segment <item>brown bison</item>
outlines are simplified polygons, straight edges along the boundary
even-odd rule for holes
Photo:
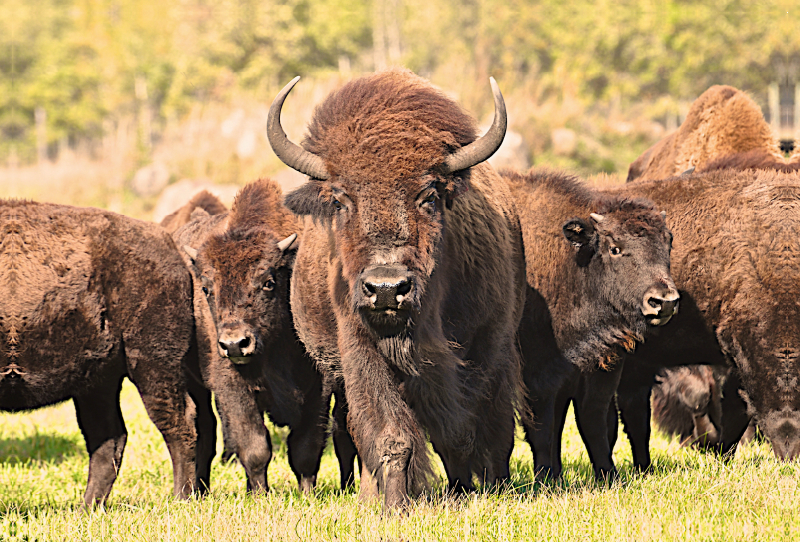
[[[226,448],[237,455],[246,471],[248,490],[267,491],[267,467],[272,455],[269,434],[263,422],[262,412],[266,412],[274,423],[291,428],[288,440],[289,462],[302,490],[309,491],[314,487],[326,436],[331,391],[307,355],[294,330],[289,304],[290,273],[295,259],[298,221],[283,205],[280,187],[266,178],[245,186],[237,196],[231,211],[213,216],[195,212],[195,219],[178,230],[174,235],[177,244],[183,247],[189,257],[187,262],[195,277],[195,313],[203,379],[214,393],[223,425]]]
[[[663,369],[656,378],[656,384],[653,388],[653,417],[658,426],[667,434],[679,436],[682,445],[692,444],[704,447],[718,443],[721,418],[721,381],[724,377],[724,370],[704,365],[691,365],[673,368]]]
[[[187,203],[176,211],[165,217],[159,224],[171,234],[187,223],[192,220],[192,214],[197,210],[201,210],[210,215],[220,214],[226,212],[227,208],[218,198],[205,189],[197,194]]]
[[[520,385],[515,336],[524,301],[524,265],[518,220],[507,185],[485,161],[501,145],[507,119],[501,95],[492,79],[496,112],[493,127],[477,140],[475,122],[455,103],[424,80],[406,71],[389,71],[354,80],[329,96],[316,110],[302,148],[288,141],[280,125],[280,109],[295,79],[274,100],[268,119],[268,135],[275,153],[289,166],[310,176],[309,181],[286,197],[286,205],[297,214],[308,217],[292,278],[292,310],[299,335],[323,372],[341,374],[349,408],[348,423],[362,462],[362,495],[384,493],[386,506],[400,505],[425,487],[432,473],[426,443],[426,433],[443,461],[451,490],[459,491],[474,488],[473,475],[489,484],[508,476],[508,462],[513,445],[515,404]]]
[[[797,359],[800,348],[800,309],[797,277],[800,269],[800,174],[766,170],[721,169],[662,181],[627,185],[623,191],[651,199],[667,211],[669,226],[675,237],[672,259],[672,274],[682,294],[682,315],[638,350],[630,364],[648,363],[655,367],[683,364],[719,364],[734,367],[723,388],[720,451],[727,452],[735,446],[752,417],[772,444],[777,457],[789,459],[800,454],[800,390],[797,386],[800,370]],[[650,431],[641,422],[638,430],[635,423],[626,429],[642,436]],[[644,401],[638,400],[628,391],[629,403],[644,405]],[[646,438],[640,437],[639,449],[646,450]],[[646,466],[650,458],[643,455],[639,462]],[[626,426],[625,405],[619,403]]]
[[[527,300],[519,334],[529,406],[535,418],[524,422],[527,438],[533,451],[537,475],[557,477],[561,473],[560,450],[561,434],[569,403],[574,401],[578,426],[598,478],[613,476],[616,472],[611,456],[611,442],[609,417],[616,417],[616,410],[609,410],[620,377],[624,354],[632,350],[656,327],[668,322],[677,309],[679,296],[670,276],[670,234],[663,215],[648,201],[597,193],[567,174],[533,170],[524,175],[508,171],[501,172],[509,182],[519,212],[523,235],[527,272]]]
[[[635,180],[657,180],[675,176],[695,167],[698,172],[709,169],[710,164],[718,158],[733,155],[748,154],[748,162],[779,163],[785,162],[777,140],[765,120],[758,105],[743,92],[729,86],[712,86],[693,103],[684,121],[678,130],[660,141],[646,151],[629,167],[628,182]]]
[[[3,235],[0,256],[0,290],[3,301],[0,318],[0,409],[14,411],[33,409],[72,398],[90,458],[88,482],[84,498],[85,506],[106,501],[120,467],[127,434],[118,401],[123,378],[127,376],[137,387],[148,414],[165,439],[173,464],[174,495],[185,498],[193,489],[206,489],[213,452],[215,425],[209,393],[184,373],[192,357],[193,323],[191,312],[191,280],[169,235],[159,227],[102,210],[18,201],[0,201],[0,226]]]

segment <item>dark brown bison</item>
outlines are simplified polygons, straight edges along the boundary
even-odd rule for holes
[[[742,154],[751,154],[749,161],[776,162],[785,162],[777,140],[772,133],[770,126],[765,122],[759,106],[743,92],[729,86],[712,86],[693,103],[684,121],[678,130],[660,141],[646,151],[629,167],[628,182],[635,180],[656,180],[672,177],[695,167],[698,172],[707,169],[710,163],[721,157]]]
[[[349,410],[348,423],[362,462],[362,496],[384,491],[386,506],[400,505],[425,487],[431,475],[426,433],[443,461],[451,489],[458,491],[474,488],[473,475],[489,484],[508,476],[508,461],[513,446],[515,405],[520,385],[515,336],[524,300],[524,267],[518,219],[506,184],[485,161],[500,146],[506,127],[505,105],[493,79],[496,114],[491,131],[477,140],[475,123],[461,108],[425,81],[406,71],[389,71],[354,80],[329,96],[316,110],[302,148],[288,141],[279,123],[281,106],[296,80],[286,86],[271,105],[267,131],[274,151],[286,164],[310,176],[308,183],[286,196],[286,205],[298,215],[308,216],[292,279],[292,310],[299,335],[323,371],[342,375]]]
[[[194,196],[190,201],[180,208],[163,219],[159,224],[171,234],[187,223],[192,219],[192,213],[199,209],[210,215],[220,214],[226,212],[227,208],[218,198],[205,189]]]
[[[231,211],[213,216],[203,213],[174,233],[176,243],[183,247],[189,257],[187,262],[195,277],[195,313],[203,379],[214,393],[222,421],[226,447],[238,456],[246,471],[248,490],[267,490],[267,467],[272,455],[271,442],[261,414],[265,411],[274,423],[291,428],[288,440],[289,462],[302,491],[313,489],[325,442],[331,391],[307,355],[294,330],[289,304],[290,276],[296,253],[298,221],[283,205],[280,187],[266,178],[245,186],[237,196]]]
[[[653,419],[662,430],[670,435],[678,435],[682,445],[691,444],[703,447],[718,443],[719,439],[721,418],[721,385],[725,370],[703,365],[691,365],[664,369],[656,378],[656,384],[653,388]]]
[[[213,451],[214,419],[208,391],[184,374],[192,354],[191,280],[169,235],[159,227],[101,210],[19,201],[0,201],[0,226],[3,235],[0,256],[0,290],[3,301],[0,318],[0,409],[13,411],[28,410],[72,399],[90,458],[88,482],[84,498],[85,506],[106,501],[120,467],[127,434],[118,401],[123,378],[127,377],[136,385],[148,414],[165,439],[173,464],[174,495],[185,497],[194,489],[203,490],[207,485]]]
[[[611,456],[610,428],[617,429],[608,419],[617,413],[609,409],[620,377],[624,354],[634,349],[654,327],[666,324],[677,310],[679,296],[670,276],[670,234],[662,214],[647,201],[597,193],[567,174],[533,170],[525,175],[508,171],[501,172],[509,182],[520,215],[527,269],[527,300],[519,334],[529,406],[535,418],[524,422],[527,438],[534,453],[536,473],[540,476],[557,476],[561,473],[560,450],[561,435],[569,402],[574,402],[578,426],[598,478],[613,476],[616,471]]]
[[[682,296],[681,315],[637,351],[630,364],[649,363],[652,368],[680,364],[713,364],[734,367],[722,390],[722,418],[719,450],[726,453],[735,446],[752,417],[772,444],[777,457],[789,459],[800,454],[800,390],[797,385],[800,369],[797,358],[800,347],[800,309],[797,278],[800,266],[800,174],[766,170],[721,169],[662,181],[626,185],[624,191],[652,199],[667,212],[669,226],[675,237],[672,259],[672,273]],[[637,433],[641,466],[649,465],[649,454],[645,456],[649,431],[642,420],[625,428],[632,440]],[[637,412],[647,408],[642,396],[627,390],[626,395],[630,412]],[[628,426],[625,415],[626,405],[619,401],[623,422]]]

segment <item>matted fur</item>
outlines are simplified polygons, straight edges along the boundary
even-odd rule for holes
[[[225,206],[217,197],[206,190],[203,190],[194,196],[190,201],[180,208],[167,216],[159,224],[171,234],[190,221],[193,213],[198,209],[201,209],[210,215],[223,213],[228,210]]]
[[[647,342],[635,355],[656,365],[711,363],[728,364],[736,369],[726,381],[723,397],[722,452],[731,449],[745,430],[751,414],[769,439],[779,457],[790,458],[800,453],[800,372],[798,357],[800,350],[800,283],[797,279],[800,274],[800,173],[783,173],[772,170],[736,170],[729,169],[655,182],[630,184],[626,189],[654,201],[667,212],[667,221],[675,237],[672,255],[672,274],[682,293],[682,312],[658,337]],[[737,390],[740,381],[746,404]]]
[[[660,141],[642,154],[629,168],[628,181],[662,179],[678,175],[694,167],[701,170],[713,161],[729,155],[758,151],[762,155],[771,157],[776,163],[787,163],[780,150],[779,143],[764,119],[760,108],[746,93],[729,86],[714,85],[695,100],[682,124],[678,130]]]
[[[267,469],[271,456],[271,444],[262,417],[265,410],[274,423],[289,426],[288,450],[291,466],[302,490],[309,491],[314,485],[325,440],[332,384],[324,382],[296,336],[289,307],[289,282],[297,244],[282,252],[276,243],[301,230],[297,220],[283,205],[280,187],[271,179],[261,179],[245,186],[236,196],[231,211],[217,216],[198,216],[174,234],[177,244],[197,249],[197,260],[184,256],[194,278],[194,304],[201,366],[204,382],[215,394],[222,422],[226,451],[237,454],[246,471],[248,490],[267,489]],[[236,365],[219,354],[218,335],[224,330],[251,332],[257,346],[248,365]],[[274,280],[274,288],[269,294],[262,290],[267,280]],[[346,471],[348,458],[351,472],[355,451],[351,443],[352,456],[342,460]]]
[[[389,504],[399,504],[405,497],[423,491],[432,475],[425,437],[427,433],[444,462],[452,488],[473,488],[473,475],[490,482],[508,475],[508,458],[513,444],[514,404],[519,392],[519,363],[513,340],[524,298],[522,249],[518,221],[507,186],[491,167],[483,163],[457,175],[442,173],[440,167],[451,152],[475,140],[475,123],[460,107],[425,81],[407,71],[395,70],[357,79],[329,96],[316,110],[303,146],[323,159],[331,177],[326,181],[313,180],[286,197],[287,206],[308,218],[293,277],[292,306],[298,333],[321,368],[342,375],[350,409],[349,424],[367,474],[375,474]],[[361,273],[385,260],[403,266],[415,277],[406,339],[377,337],[357,305]],[[425,212],[418,198],[428,192],[433,199]],[[371,490],[362,478],[362,493]]]
[[[716,444],[719,436],[720,413],[720,383],[716,377],[714,369],[708,366],[692,365],[662,370],[653,389],[652,407],[654,420],[661,430],[670,435],[678,435],[683,444]],[[701,419],[704,427],[698,425]]]
[[[641,310],[645,295],[653,285],[669,286],[669,251],[670,235],[663,217],[650,201],[624,194],[609,195],[591,189],[571,175],[545,170],[532,170],[525,174],[507,171],[500,172],[509,183],[520,215],[526,259],[528,297],[519,333],[529,404],[535,418],[524,422],[527,436],[533,450],[537,473],[556,476],[560,473],[560,428],[569,401],[574,399],[577,413],[583,417],[581,427],[596,472],[600,477],[613,474],[606,416],[619,376],[618,367],[624,356],[644,340],[651,328]],[[582,228],[593,236],[592,242],[574,248],[561,227],[577,219],[581,220]],[[614,260],[607,253],[611,240],[624,247],[624,257],[632,264],[618,269],[624,260]],[[589,218],[592,212],[604,216],[599,224]]]
[[[193,487],[200,489],[208,482],[215,427],[208,393],[198,392],[184,377],[184,368],[190,370],[194,324],[191,312],[191,280],[168,233],[158,226],[97,209],[17,201],[0,201],[0,291],[3,301],[0,311],[0,408],[12,411],[34,409],[72,398],[90,457],[89,479],[84,499],[86,505],[105,501],[117,476],[127,436],[119,405],[119,392],[124,376],[134,382],[151,419],[163,435],[173,463],[174,494],[186,497]]]

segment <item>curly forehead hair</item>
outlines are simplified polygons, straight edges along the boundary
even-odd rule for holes
[[[406,70],[390,70],[354,80],[330,95],[316,110],[303,144],[306,149],[324,159],[327,169],[334,175],[346,175],[354,179],[383,178],[388,175],[397,179],[416,175],[442,163],[447,154],[474,141],[476,137],[476,122],[456,103],[423,79]]]
[[[665,221],[661,214],[650,201],[642,199],[617,196],[613,196],[603,199],[598,211],[601,215],[614,213],[624,229],[637,236],[651,236],[667,227]]]

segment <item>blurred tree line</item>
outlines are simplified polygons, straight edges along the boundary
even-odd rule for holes
[[[487,114],[491,108],[486,79],[494,74],[505,92],[535,92],[537,101],[569,95],[589,108],[625,107],[644,103],[651,119],[677,114],[678,107],[716,83],[732,84],[765,101],[767,85],[780,78],[796,78],[800,40],[796,21],[800,11],[791,1],[709,0],[702,4],[681,0],[540,0],[151,0],[1,0],[0,11],[0,159],[13,152],[22,164],[56,154],[60,146],[95,145],[122,119],[136,117],[147,134],[140,144],[146,147],[164,124],[180,119],[196,101],[227,100],[241,92],[267,100],[294,75],[352,74],[402,64],[458,95],[468,109]]]

